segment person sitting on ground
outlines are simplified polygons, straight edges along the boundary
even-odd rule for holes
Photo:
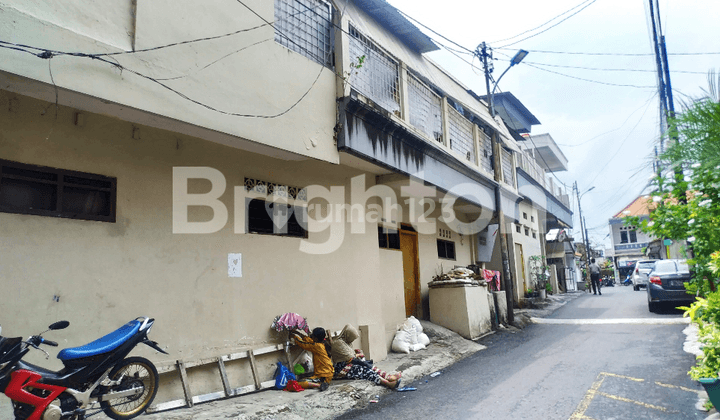
[[[364,356],[361,351],[352,349],[351,345],[359,336],[357,330],[350,325],[346,325],[338,336],[331,339],[332,349],[331,353],[337,378],[358,379],[365,379],[387,387],[393,389],[397,388],[401,382],[400,374],[389,375],[373,366],[371,362],[364,360]]]
[[[303,349],[311,352],[313,356],[314,374],[307,380],[299,381],[300,386],[305,389],[312,388],[319,388],[321,392],[327,389],[334,375],[334,370],[332,362],[329,356],[331,352],[326,332],[323,328],[318,327],[313,329],[309,337],[301,334],[298,330],[291,331],[290,337],[294,339],[296,344]]]

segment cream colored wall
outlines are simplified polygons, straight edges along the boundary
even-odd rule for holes
[[[513,244],[520,244],[522,245],[525,269],[525,274],[524,279],[518,264],[519,255],[515,255],[515,246],[513,245],[513,254],[512,261],[516,268],[514,275],[515,283],[515,297],[518,299],[524,296],[524,284],[530,286],[529,257],[542,254],[542,249],[540,241],[545,238],[540,234],[539,225],[538,211],[527,202],[521,201],[518,205],[519,224],[521,225],[521,233],[516,232],[516,224],[511,225],[512,239]],[[525,227],[530,228],[529,235],[525,235]],[[532,231],[536,232],[536,238],[532,237]],[[527,214],[527,219],[523,218],[523,213]]]
[[[41,5],[0,0],[0,39],[9,42],[62,51],[96,53],[127,51],[136,39],[136,49],[151,48],[179,42],[247,30],[230,36],[150,51],[103,58],[112,62],[116,60],[128,70],[121,71],[110,63],[83,57],[59,55],[49,61],[18,51],[0,48],[0,70],[60,88],[60,103],[66,100],[63,89],[79,92],[103,100],[285,150],[307,157],[337,163],[338,154],[333,142],[333,128],[336,121],[334,72],[276,43],[274,29],[238,2],[201,2],[186,0],[137,0],[136,25],[132,25],[130,0],[110,1],[69,0]],[[269,22],[274,20],[274,5],[273,1],[249,0],[243,2]],[[221,112],[201,106],[131,71],[156,79],[178,78],[160,82],[182,94]],[[273,116],[288,110],[307,93],[302,102],[278,118],[241,117],[230,115]],[[20,93],[34,96],[37,90],[31,87]],[[93,111],[89,106],[82,109]]]
[[[72,322],[67,330],[49,333],[48,338],[59,341],[62,347],[86,344],[137,316],[147,315],[158,319],[150,336],[171,353],[165,357],[141,346],[134,351],[155,361],[202,358],[229,353],[236,349],[277,342],[280,337],[269,329],[274,317],[284,312],[297,312],[307,317],[309,324],[339,330],[345,323],[391,325],[401,323],[405,315],[392,306],[403,299],[400,259],[378,249],[376,224],[369,224],[364,234],[350,234],[348,226],[340,249],[326,256],[299,253],[300,238],[232,233],[233,196],[229,190],[221,199],[232,217],[222,230],[214,234],[185,235],[172,233],[172,171],[174,166],[210,166],[223,172],[229,186],[242,185],[245,177],[300,186],[315,184],[345,186],[356,171],[314,160],[287,162],[261,156],[162,130],[140,127],[141,140],[133,139],[131,123],[84,112],[84,127],[72,124],[74,110],[60,106],[56,121],[50,104],[0,90],[0,159],[100,174],[117,178],[117,223],[111,223],[0,213],[0,280],[3,289],[2,302],[3,335],[25,335],[43,330],[50,323],[63,318]],[[243,278],[227,278],[227,253],[243,253]],[[37,354],[35,362],[51,368],[59,368],[58,360],[45,361]],[[209,188],[209,183],[200,183],[190,188]],[[398,284],[388,288],[394,277]],[[7,106],[12,97],[15,106]]]

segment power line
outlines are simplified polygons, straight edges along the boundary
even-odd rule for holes
[[[627,84],[620,84],[605,82],[573,76],[551,70],[547,69],[528,63],[527,65],[536,69],[547,72],[570,78],[583,81],[599,84],[611,86],[624,87],[629,87],[643,89],[655,89],[655,86],[646,86]]]
[[[567,10],[559,15],[556,16],[542,24],[534,28],[527,30],[516,35],[511,37],[491,42],[493,44],[502,42],[516,38],[526,33],[531,32],[542,27],[564,15],[581,6],[591,0],[584,0],[583,2],[577,5],[572,8]]]
[[[560,51],[538,50],[533,50],[531,49],[527,52],[537,53],[556,54],[579,55],[602,56],[654,56],[654,53],[625,53],[611,52],[607,53],[591,52],[576,52]],[[691,52],[687,53],[668,53],[668,55],[677,56],[686,56],[709,55],[720,55],[720,52]],[[497,47],[494,49],[511,49],[504,47]]]
[[[591,0],[591,1],[575,12],[563,19],[551,26],[539,32],[533,34],[521,39],[505,45],[499,48],[505,48],[509,46],[514,45],[525,40],[532,38],[545,32],[557,26],[561,23],[574,16],[597,1],[598,0]]]
[[[622,147],[632,134],[642,120],[650,104],[650,102],[649,101],[647,106],[645,110],[638,121],[618,147],[615,153],[611,156],[609,160],[612,161],[613,158],[618,154]],[[598,173],[598,174],[588,183],[592,185],[593,183],[602,172],[602,169],[604,169],[608,166],[606,164]]]
[[[471,54],[475,54],[475,52],[453,41],[432,29],[420,22],[410,16],[404,12],[396,8],[397,11],[408,19],[412,21],[433,33],[463,50]]]
[[[534,62],[523,62],[526,64],[531,64],[540,66],[562,68],[580,69],[585,70],[597,71],[620,72],[642,72],[657,73],[657,70],[632,69],[620,68],[597,68],[577,66],[572,66],[551,64]],[[673,73],[700,74],[707,74],[706,72],[696,71],[690,71],[674,70],[670,72]]]
[[[649,99],[644,102],[641,106],[636,109],[631,113],[628,116],[621,125],[616,128],[597,135],[588,140],[581,143],[572,145],[568,144],[556,143],[560,146],[567,147],[577,147],[588,143],[600,137],[613,132],[620,130],[635,113],[644,107],[646,107],[648,102],[650,102],[657,94],[657,92],[654,92]]]

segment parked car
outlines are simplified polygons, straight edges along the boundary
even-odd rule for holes
[[[695,297],[687,293],[683,283],[690,281],[691,275],[686,261],[679,259],[670,259],[668,260],[659,260],[655,262],[653,268],[648,277],[647,289],[648,305],[650,312],[656,312],[662,302],[670,302],[677,306],[688,305],[694,301]]]
[[[646,289],[648,281],[648,275],[653,268],[654,265],[657,260],[639,260],[636,264],[634,269],[632,272],[632,276],[633,290],[638,291],[641,287]]]

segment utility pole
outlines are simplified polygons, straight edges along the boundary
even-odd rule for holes
[[[506,295],[506,301],[508,313],[508,323],[514,324],[514,288],[512,274],[510,268],[507,240],[507,233],[504,215],[502,208],[502,196],[500,184],[502,174],[500,146],[497,137],[497,133],[493,130],[491,138],[495,185],[495,201],[500,237],[501,254],[503,270],[504,288]],[[476,52],[483,63],[488,98],[491,115],[494,120],[494,105],[493,92],[490,88],[490,74],[492,71],[492,63],[488,64],[488,57],[492,58],[484,41],[479,47],[479,51]]]
[[[584,219],[582,215],[581,207],[579,190],[577,186],[577,182],[575,182],[574,187],[578,200],[578,206],[579,216],[581,227],[581,236],[585,245],[585,253],[586,281],[588,282],[590,281],[589,270],[589,256],[588,243],[586,237],[587,232],[584,225]]]

